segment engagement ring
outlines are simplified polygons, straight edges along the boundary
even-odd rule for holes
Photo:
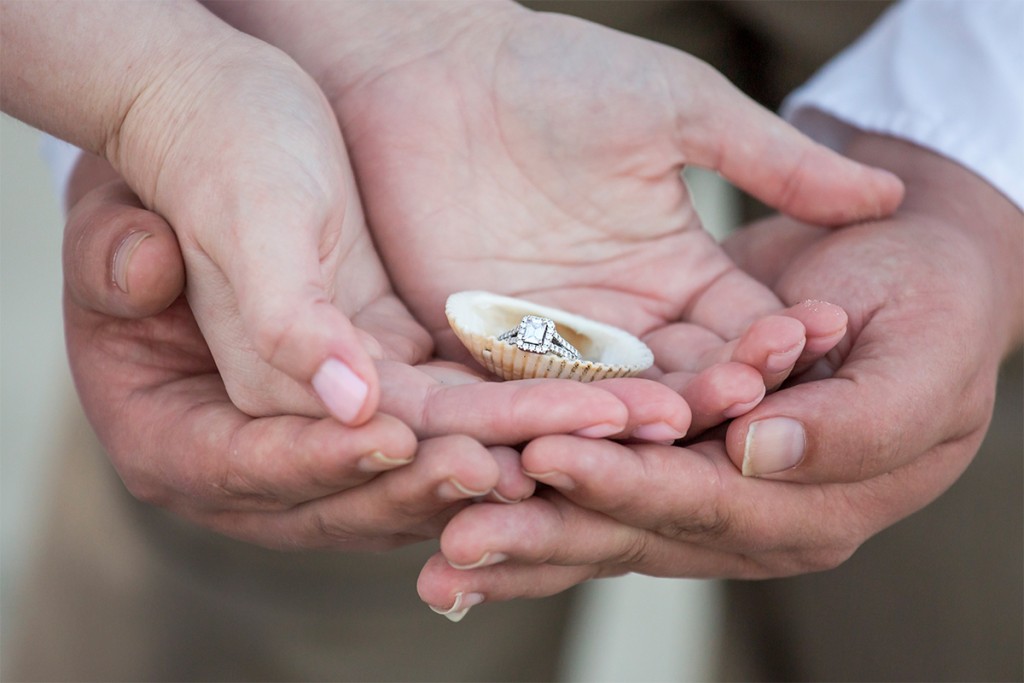
[[[581,360],[581,354],[558,333],[554,321],[540,316],[526,315],[521,320],[518,326],[500,334],[497,339],[511,344],[522,350],[539,354],[554,354],[569,360]]]

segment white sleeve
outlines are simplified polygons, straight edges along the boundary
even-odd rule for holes
[[[823,113],[861,130],[900,137],[950,158],[986,180],[1024,210],[1024,3],[1020,0],[907,0],[887,11],[871,29],[788,98],[783,105],[783,115],[814,138],[837,150],[847,142],[838,126],[830,125]]]
[[[80,156],[83,152],[78,148],[64,141],[44,133],[41,134],[40,153],[49,168],[54,190],[63,207],[66,200],[68,187],[72,172]],[[71,207],[65,207],[66,211]]]

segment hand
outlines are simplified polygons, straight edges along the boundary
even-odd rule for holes
[[[740,361],[696,382],[704,390],[685,394],[694,403],[695,429],[702,429],[755,403],[789,373],[795,357],[809,363],[845,331],[841,311],[807,311],[748,330],[754,320],[783,308],[775,295],[739,271],[701,228],[679,173],[685,162],[711,166],[766,200],[804,218],[832,223],[889,213],[900,200],[902,186],[892,175],[851,163],[814,144],[744,97],[712,69],[683,53],[573,19],[530,12],[509,3],[348,3],[330,6],[314,3],[212,4],[230,22],[285,49],[319,80],[342,123],[376,241],[399,294],[435,337],[441,357],[466,359],[443,318],[443,301],[453,290],[485,288],[563,307],[644,335],[686,317],[692,328],[682,334],[664,334],[658,344],[666,348],[694,339],[693,325],[709,330],[720,345],[749,331],[741,347],[713,353],[706,333],[699,341],[701,352],[685,359],[673,354],[669,384],[680,389],[711,362]],[[745,372],[748,362],[763,376]]]
[[[908,183],[908,200],[894,218],[829,233],[779,217],[736,235],[729,247],[737,262],[777,288],[785,301],[799,300],[812,292],[840,303],[850,314],[851,335],[815,372],[824,379],[796,385],[775,394],[730,426],[726,442],[706,442],[686,450],[654,445],[580,444],[569,437],[549,437],[532,442],[523,453],[523,468],[554,488],[512,508],[482,506],[457,514],[442,535],[442,552],[425,566],[418,588],[425,601],[446,610],[461,592],[460,605],[553,593],[589,578],[635,571],[662,576],[770,577],[826,569],[843,562],[865,539],[930,502],[956,480],[974,456],[990,418],[998,363],[1022,338],[1021,214],[1008,200],[970,172],[925,150],[890,139],[862,135],[848,150],[855,158],[896,170]],[[773,417],[788,421],[751,434],[751,426]],[[478,564],[483,557],[500,563],[468,572],[451,567]],[[797,424],[803,435],[785,434]]]
[[[253,416],[284,412],[321,416],[327,410],[344,423],[363,424],[376,412],[379,391],[372,358],[380,349],[350,323],[349,316],[372,317],[371,303],[395,303],[367,232],[336,120],[316,84],[285,54],[226,26],[195,2],[161,3],[112,2],[96,4],[54,2],[42,7],[30,2],[4,5],[2,55],[11,72],[0,92],[4,109],[108,159],[143,201],[174,224],[189,268],[188,296],[234,403]],[[364,261],[363,280],[335,281],[344,262]]]
[[[364,310],[384,313],[352,321],[376,332],[383,353],[394,360],[379,361],[383,408],[402,419],[379,413],[357,429],[332,420],[289,416],[252,419],[234,406],[181,291],[185,271],[173,232],[159,216],[147,211],[107,166],[92,156],[81,161],[72,182],[72,198],[85,194],[69,216],[65,245],[66,302],[65,317],[69,356],[83,404],[122,479],[136,497],[167,508],[200,525],[234,537],[275,548],[336,547],[352,550],[385,548],[438,535],[445,521],[471,497],[513,502],[531,494],[534,484],[519,471],[517,453],[495,444],[523,442],[539,434],[571,432],[601,436],[632,432],[648,422],[673,424],[679,435],[686,429],[688,414],[681,399],[668,389],[641,392],[643,381],[621,380],[596,388],[569,382],[488,382],[452,363],[407,364],[430,354],[429,339],[400,307],[379,299]],[[364,274],[357,262],[346,271],[355,279]]]

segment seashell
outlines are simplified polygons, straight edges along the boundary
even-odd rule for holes
[[[633,376],[653,365],[653,353],[642,341],[621,329],[574,314],[528,301],[481,291],[465,291],[452,294],[446,302],[446,314],[449,322],[458,337],[477,361],[491,372],[506,380],[548,377],[588,382],[609,378]],[[497,338],[503,333],[516,328],[525,316],[537,316],[554,321],[557,333],[580,353],[580,359],[566,358],[554,353],[537,353],[519,348],[514,340],[504,341]]]

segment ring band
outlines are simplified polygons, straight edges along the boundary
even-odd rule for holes
[[[511,344],[522,350],[539,354],[554,354],[569,360],[581,360],[581,355],[578,350],[558,334],[554,320],[534,315],[526,315],[521,320],[518,326],[500,334],[497,339]]]

